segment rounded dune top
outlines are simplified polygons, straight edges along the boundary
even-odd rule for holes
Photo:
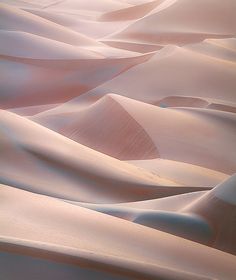
[[[144,16],[150,12],[162,3],[165,0],[156,0],[146,3],[141,3],[141,4],[130,7],[127,8],[114,11],[103,14],[99,19],[101,21],[117,21],[128,20],[132,20],[140,18]]]
[[[232,204],[236,206],[236,172],[235,174],[231,176],[231,177],[224,181],[213,189],[212,191],[216,197],[225,202]]]
[[[28,58],[43,59],[85,59],[102,58],[104,57],[93,52],[77,46],[73,46],[62,42],[56,41],[25,32],[11,31],[0,31],[1,44],[0,47],[0,55]]]
[[[219,0],[216,1],[206,0],[191,1],[187,0],[178,0],[166,8],[158,12],[153,13],[133,23],[126,29],[113,36],[118,38],[129,37],[143,39],[143,35],[147,39],[154,39],[149,36],[161,33],[162,37],[166,33],[172,34],[172,38],[176,34],[196,34],[231,35],[236,33],[236,21],[235,16],[236,2],[232,0],[223,1]]]
[[[123,107],[119,102],[119,97],[113,94],[107,94],[92,105],[85,109],[73,113],[45,116],[47,117],[40,116],[33,119],[57,131],[75,141],[101,152],[121,160],[138,159],[146,159],[160,157],[157,148],[150,137],[143,128]]]
[[[87,37],[86,36],[73,31],[63,26],[50,21],[26,11],[19,9],[15,7],[4,4],[0,4],[0,29],[4,30],[15,31],[22,31],[30,33],[51,39],[73,45],[86,46],[96,45],[100,46],[104,44],[99,43],[94,40]]]

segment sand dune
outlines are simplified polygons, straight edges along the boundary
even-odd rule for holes
[[[234,220],[235,206],[235,181],[236,175],[234,175],[217,186],[210,191],[194,193],[192,195],[186,194],[169,198],[159,199],[143,202],[104,205],[88,204],[79,203],[79,205],[104,213],[130,221],[182,237],[228,252],[232,254],[236,254],[235,245],[235,224]],[[222,213],[228,213],[226,220],[221,218]],[[164,210],[162,204],[166,207]]]
[[[23,9],[26,11],[36,15],[60,25],[62,25],[74,31],[78,32],[87,36],[94,39],[99,39],[111,34],[120,29],[127,27],[131,23],[122,21],[117,22],[113,22],[113,24],[109,24],[96,20],[97,16],[93,15],[89,15],[85,16],[86,15],[77,12],[74,15],[75,11],[73,9],[73,15],[71,15],[72,11],[67,13],[66,10],[61,11],[59,10],[44,9],[32,8],[27,9]]]
[[[101,84],[133,66],[138,63],[142,63],[150,58],[153,54],[146,54],[140,56],[120,58],[98,59],[91,58],[81,59],[42,59],[26,58],[7,56],[2,56],[1,67],[4,67],[4,72],[1,78],[1,85],[2,93],[0,97],[0,103],[2,108],[26,107],[26,106],[39,105],[64,102],[89,90]],[[101,68],[103,71],[98,75],[94,76]],[[18,69],[21,69],[20,74]],[[50,90],[50,95],[47,94]]]
[[[71,200],[102,203],[115,201],[117,202],[147,199],[148,198],[155,198],[183,193],[187,192],[208,189],[203,187],[182,186],[172,181],[160,177],[142,169],[92,150],[35,123],[17,115],[3,111],[1,114],[2,125],[1,164],[1,182],[20,188],[43,194]],[[43,143],[40,139],[43,136],[47,141]],[[19,157],[19,162],[14,159]],[[61,148],[57,150],[56,145]],[[103,161],[103,165],[99,164]],[[114,189],[110,187],[114,185]]]
[[[207,38],[233,37],[236,31],[235,26],[235,20],[234,11],[236,7],[235,1],[229,0],[223,2],[219,0],[215,1],[213,6],[211,0],[204,1],[202,0],[197,2],[186,0],[178,0],[166,9],[164,9],[159,12],[155,13],[137,21],[121,32],[112,36],[113,37],[122,39],[123,38],[153,43],[175,44],[180,45],[201,41]]]
[[[162,99],[155,103],[157,105],[164,108],[169,107],[182,107],[203,108],[212,109],[216,110],[229,112],[236,113],[236,103],[230,102],[226,102],[223,100],[218,100],[207,98],[203,98],[188,96],[169,96],[167,97]]]
[[[88,252],[95,254],[87,254],[87,258],[97,260],[96,263],[102,260],[112,260],[113,256],[121,259],[120,264],[122,268],[122,262],[128,258],[135,262],[141,263],[150,261],[151,269],[147,266],[141,265],[138,271],[149,272],[153,277],[149,279],[155,279],[154,276],[158,277],[158,265],[165,268],[171,267],[175,271],[169,275],[173,277],[176,270],[177,274],[184,270],[186,274],[198,274],[203,277],[213,278],[218,277],[228,279],[232,279],[235,272],[235,261],[230,255],[183,239],[179,239],[171,235],[128,222],[80,207],[71,205],[54,199],[29,193],[11,188],[2,186],[1,191],[4,199],[1,205],[2,209],[1,223],[8,223],[9,219],[18,217],[18,223],[14,224],[10,227],[3,227],[2,236],[9,236],[8,242],[21,244],[26,246],[44,248],[48,251],[58,251],[70,255],[74,253],[78,255]],[[183,257],[174,260],[171,256],[175,255],[181,246]],[[10,205],[14,205],[17,197],[19,211]],[[96,240],[87,232],[96,232]],[[44,227],[44,235],[40,234],[40,228]],[[48,205],[47,209],[41,207],[42,203]],[[124,243],[124,238],[131,243]],[[96,252],[100,252],[104,257],[100,256]],[[35,238],[40,244],[34,243]],[[135,270],[135,264],[130,266]],[[188,265],[192,263],[196,264],[194,266]],[[149,240],[148,245],[144,240]],[[80,266],[78,260],[76,265]],[[61,260],[66,259],[65,255]],[[14,251],[14,246],[10,251]],[[15,242],[11,239],[16,238]],[[116,224],[114,229],[114,220]],[[59,249],[57,246],[63,246]],[[142,249],[145,245],[145,251]],[[214,270],[208,268],[210,267],[214,268]],[[96,223],[99,219],[100,223]],[[63,229],[61,226],[63,222]]]
[[[91,59],[102,58],[104,57],[88,50],[86,50],[78,47],[74,47],[68,44],[48,39],[28,33],[15,31],[0,31],[0,37],[3,43],[0,47],[0,55],[6,56],[41,59]],[[19,46],[18,47],[16,52],[15,46]]]
[[[1,29],[15,31],[19,30],[23,32],[31,33],[36,35],[44,37],[69,44],[74,45],[84,46],[95,45],[99,46],[100,44],[90,38],[72,31],[69,29],[37,16],[17,8],[5,4],[1,4],[0,9],[0,17],[1,15],[0,25]]]
[[[90,94],[105,93],[110,92],[119,94],[136,99],[150,103],[154,103],[163,98],[172,95],[190,96],[219,99],[232,102],[235,102],[235,90],[236,86],[235,79],[236,67],[234,63],[222,60],[215,59],[214,57],[207,56],[182,48],[171,46],[167,46],[155,54],[147,63],[136,66],[125,73],[112,80],[107,82]],[[228,53],[227,48],[224,52]]]
[[[0,280],[75,280],[79,279],[96,280],[235,280],[236,270],[236,155],[235,151],[236,135],[236,34],[235,0],[57,0],[1,0],[0,6]]]
[[[159,159],[148,160],[144,160],[128,161],[131,163],[142,168],[158,174],[162,177],[168,178],[174,181],[184,185],[188,185],[192,184],[196,186],[209,186],[213,187],[228,177],[226,174],[205,168],[196,165],[186,164],[188,163],[174,161],[158,158]]]
[[[48,6],[49,9],[65,10],[85,10],[97,12],[103,12],[121,9],[124,8],[128,7],[131,5],[127,2],[123,2],[118,0],[102,0],[98,2],[99,1],[94,0],[88,1],[82,0],[78,1],[74,0],[68,0],[66,1],[54,2],[53,5]]]
[[[150,154],[146,154],[146,158],[160,157],[160,158],[186,162],[191,164],[198,165],[227,174],[231,174],[235,172],[235,157],[231,152],[234,146],[235,140],[235,115],[231,113],[212,110],[203,110],[191,108],[174,108],[176,109],[161,108],[113,94],[109,96],[119,104],[123,109],[123,116],[129,115],[137,123],[139,127],[144,128],[147,136],[149,136],[150,141],[144,140],[146,149],[151,152],[150,147],[156,147],[156,152]],[[69,114],[65,111],[60,115],[60,107],[58,111],[53,109],[51,114],[46,112],[34,117],[33,119],[67,136],[79,142],[87,141],[88,145],[98,150],[105,151],[102,147],[104,139],[101,137],[106,137],[105,128],[101,133],[99,145],[99,138],[94,139],[92,132],[96,128],[92,128],[89,135],[89,130],[92,122],[91,119],[85,120],[86,110],[76,113],[78,117],[71,125],[71,118],[75,113]],[[111,121],[114,128],[122,126],[122,119],[118,118],[116,125]],[[186,135],[182,133],[190,128],[194,129],[193,133]],[[104,99],[98,103],[103,111],[102,116],[109,117],[104,112],[102,104]],[[92,105],[89,110],[95,114],[97,105]],[[223,149],[221,138],[225,138],[224,146],[226,142],[228,146]],[[136,159],[141,159],[145,158],[141,154],[136,154]],[[96,118],[95,126],[99,125],[99,119]],[[139,132],[137,128],[133,135]],[[212,136],[214,139],[214,145],[212,145]],[[171,141],[171,139],[178,139],[178,141]],[[118,150],[117,143],[113,142]],[[220,131],[225,131],[224,136]],[[152,122],[155,118],[158,122]],[[110,145],[110,149],[112,148],[112,141]]]
[[[67,201],[68,203],[78,205],[116,217],[120,218],[155,229],[188,239],[205,245],[212,246],[212,241],[216,233],[214,231],[210,223],[201,217],[190,213],[181,213],[181,210],[197,200],[204,195],[205,192],[197,192],[197,193],[178,195],[174,197],[170,197],[169,202],[166,198],[162,199],[151,200],[143,202],[137,202],[126,204],[127,203],[117,204],[90,204]],[[162,203],[168,210],[163,210]],[[183,201],[179,204],[179,199],[181,202],[181,195]],[[145,209],[151,207],[156,209]],[[141,203],[141,206],[146,208],[139,208]],[[176,211],[179,206],[180,210]],[[174,208],[176,210],[169,210]],[[161,210],[157,209],[161,207]],[[175,206],[173,207],[172,202]]]
[[[31,116],[39,113],[53,108],[61,104],[47,104],[45,105],[38,105],[25,107],[21,107],[9,109],[9,111],[17,114],[21,116]]]
[[[164,1],[165,0],[154,0],[156,1],[151,1],[147,3],[142,4],[133,6],[134,7],[129,7],[124,9],[118,10],[111,12],[103,14],[99,19],[101,21],[114,21],[133,20],[138,19],[144,16],[150,12]]]
[[[212,241],[214,247],[231,253],[236,255],[235,231],[235,207],[236,203],[235,199],[235,195],[236,175],[234,175],[217,186],[212,191],[208,192],[182,210],[182,211],[186,212],[191,212],[195,214],[199,215],[205,218],[214,228],[216,232],[215,237]]]
[[[103,39],[100,41],[107,45],[113,47],[123,50],[135,51],[136,52],[142,53],[153,52],[162,49],[163,47],[162,45],[142,43],[132,42],[121,40],[123,41],[117,40],[109,40]]]
[[[228,39],[207,39],[204,41],[198,44],[194,44],[192,45],[186,46],[186,48],[211,57],[215,57],[217,59],[225,60],[231,62],[236,62],[236,41],[233,37]]]
[[[154,158],[159,157],[157,148],[149,136],[136,120],[132,118],[129,114],[113,97],[113,95],[107,95],[86,109],[71,113],[52,114],[38,114],[31,119],[62,134],[77,142],[78,142],[98,151],[119,159],[121,160],[142,159]],[[122,137],[126,141],[121,141]],[[97,138],[93,138],[95,134]]]

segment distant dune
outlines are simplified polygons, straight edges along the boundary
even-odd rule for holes
[[[227,0],[223,2],[219,0],[215,1],[213,5],[211,0],[202,0],[195,2],[187,0],[180,0],[176,1],[172,1],[173,3],[165,9],[140,19],[129,26],[124,30],[112,37],[121,39],[123,38],[136,41],[140,41],[153,43],[157,42],[167,44],[174,44],[181,45],[201,41],[207,38],[215,38],[234,37],[236,30],[235,26],[236,22],[234,12],[236,5],[235,0]]]
[[[236,93],[236,0],[84,0],[2,0],[0,4],[0,280],[235,280],[236,273]]]

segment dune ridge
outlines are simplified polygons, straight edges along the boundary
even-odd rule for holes
[[[30,241],[37,237],[39,241],[57,244],[60,240],[60,244],[70,247],[73,243],[76,249],[78,246],[78,234],[83,240],[83,248],[89,250],[96,251],[100,247],[101,252],[107,254],[112,251],[115,256],[125,258],[132,255],[134,260],[140,261],[145,260],[150,260],[151,265],[155,258],[159,259],[158,263],[165,265],[172,263],[174,269],[186,270],[190,273],[204,275],[211,278],[223,276],[227,279],[232,279],[235,270],[234,261],[230,255],[213,249],[209,249],[201,245],[183,239],[179,239],[180,243],[176,242],[177,237],[158,231],[152,230],[145,227],[128,222],[80,207],[66,204],[55,199],[41,196],[12,188],[5,187],[0,189],[8,198],[8,204],[4,203],[2,206],[7,218],[9,215],[15,215],[14,210],[9,207],[11,200],[13,204],[14,194],[18,197],[19,202],[18,207],[24,209],[31,208],[31,213],[38,213],[37,221],[33,221],[21,211],[21,217],[25,216],[26,219],[22,220],[21,229],[17,234],[14,230],[14,224],[10,231],[10,235],[14,238],[19,238],[24,234]],[[57,233],[57,239],[53,238],[51,234],[49,234],[51,230],[55,230],[61,223],[60,219],[54,219],[54,226],[50,223],[46,222],[45,226],[45,236],[36,235],[35,229],[45,222],[40,220],[40,216],[47,215],[46,217],[58,215],[58,211],[64,211],[63,215],[66,222],[66,226],[64,226],[63,232]],[[82,226],[78,231],[67,217],[67,215],[79,215],[79,221],[88,227],[96,227],[96,238],[101,241],[99,243],[91,242],[90,238]],[[187,254],[184,263],[181,259],[177,262],[167,256],[174,252],[182,243],[182,248]],[[139,246],[132,246],[131,243],[128,249],[127,245],[122,243],[122,237],[125,233],[132,238],[132,232],[136,232],[136,238],[135,243],[139,242]],[[141,240],[150,237],[149,250],[143,254]],[[54,206],[46,209],[41,209],[40,203],[40,202],[52,200],[54,201],[49,205]],[[218,264],[217,271],[209,271],[208,265],[212,265],[216,260]],[[195,261],[196,266],[192,267],[192,270],[188,270],[185,262],[190,263],[188,262]],[[104,220],[102,227],[92,221],[98,218]],[[156,253],[157,243],[159,250],[164,254],[161,261],[160,255]],[[83,218],[83,212],[90,216],[90,223],[88,224],[88,219]],[[107,228],[107,234],[105,239],[103,227],[105,224]],[[70,241],[66,237],[66,233],[70,228]],[[115,229],[111,225],[115,218],[117,225]],[[201,252],[201,259],[195,254]],[[112,247],[103,246],[106,244],[112,244]],[[139,228],[141,231],[135,231],[135,228]],[[166,243],[162,244],[160,243],[166,239]],[[115,239],[116,237],[116,242],[109,243]],[[113,234],[109,235],[112,230]],[[120,236],[119,232],[123,232]],[[75,240],[75,234],[77,237]],[[43,247],[41,243],[40,247]]]
[[[236,0],[42,0],[2,0],[0,4],[0,280],[95,280],[235,280],[236,270],[236,158],[235,148],[236,138],[236,31]]]
[[[46,128],[24,118],[11,113],[1,112],[2,124],[2,154],[1,163],[2,167],[1,174],[1,182],[5,184],[9,184],[22,189],[30,190],[34,192],[66,199],[91,202],[94,201],[93,197],[93,193],[97,192],[96,201],[102,203],[110,201],[129,201],[130,194],[132,193],[132,199],[140,200],[143,198],[149,198],[167,196],[185,192],[202,190],[207,188],[187,186],[187,187],[179,185],[172,181],[158,176],[129,164],[90,149]],[[14,159],[16,155],[20,158],[21,164],[20,169]],[[39,142],[42,134],[49,140],[45,143]],[[54,147],[56,143],[62,147],[59,150]],[[19,131],[24,131],[23,135],[19,136]],[[76,147],[77,153],[73,153],[74,147]],[[98,164],[102,160],[104,165]],[[46,172],[44,166],[49,167]],[[114,185],[114,189],[108,186]],[[11,176],[12,172],[14,172],[14,177]],[[57,187],[54,186],[57,181]]]
[[[107,95],[88,108],[69,115],[63,114],[59,115],[37,116],[32,117],[32,120],[44,125],[75,141],[85,145],[93,149],[122,160],[157,158],[159,155],[157,148],[143,128],[128,114],[112,95]],[[119,140],[119,136],[126,139],[122,144]],[[92,136],[96,135],[96,139]],[[107,121],[109,118],[109,124]]]

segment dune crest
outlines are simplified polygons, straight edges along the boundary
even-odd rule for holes
[[[158,149],[157,148],[150,137],[142,127],[116,100],[115,95],[108,94],[91,106],[84,110],[67,114],[56,115],[36,116],[32,118],[35,121],[46,126],[75,141],[85,145],[93,149],[119,159],[122,160],[127,160],[155,158],[159,157]],[[126,141],[119,141],[122,137]],[[93,138],[95,134],[97,138]]]
[[[2,0],[0,4],[0,280],[189,280],[236,280],[236,157],[235,149],[236,137],[236,0],[30,0]]]

